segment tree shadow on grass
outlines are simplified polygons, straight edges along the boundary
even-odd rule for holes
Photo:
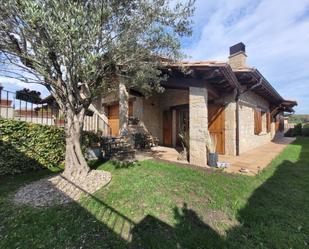
[[[173,209],[175,224],[171,225],[154,216],[149,214],[139,221],[134,221],[111,206],[95,195],[91,195],[78,203],[74,203],[64,206],[57,206],[46,209],[28,209],[26,219],[21,207],[9,208],[3,213],[4,225],[8,230],[13,225],[6,217],[17,216],[14,222],[18,225],[7,236],[3,235],[4,240],[0,243],[5,248],[16,248],[16,243],[20,242],[19,248],[71,248],[167,248],[171,249],[182,248],[294,248],[306,248],[308,241],[309,199],[309,140],[298,142],[293,143],[299,145],[306,144],[306,148],[302,147],[298,160],[289,161],[285,160],[278,166],[272,176],[267,179],[261,186],[256,189],[249,199],[245,207],[239,211],[238,216],[241,225],[229,229],[225,236],[220,235],[199,217],[197,213],[184,203],[181,209],[177,207]]]
[[[293,152],[289,155],[291,160],[284,160],[276,169],[272,176],[265,181],[260,187],[256,189],[249,199],[246,205],[238,214],[238,219],[242,225],[228,231],[227,242],[228,248],[307,248],[309,243],[309,139],[300,139],[292,144],[302,147],[298,157]]]

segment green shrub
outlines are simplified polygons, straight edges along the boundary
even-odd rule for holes
[[[296,124],[293,130],[293,136],[301,136],[302,134],[302,125],[303,124],[300,123]]]
[[[83,131],[82,136],[82,141],[81,139],[82,147],[83,152],[85,152],[85,150],[89,147],[90,147],[94,144],[96,144],[100,142],[100,138],[96,133],[89,131]]]
[[[288,129],[284,135],[286,136],[284,137],[293,137],[294,135],[294,130],[295,129],[291,128],[289,129]]]
[[[65,145],[65,141],[63,129],[58,127],[35,124],[21,121],[0,119],[0,175],[15,174],[46,167],[44,168],[50,168],[58,166],[64,159]]]
[[[305,136],[309,136],[309,124],[307,124],[303,126],[302,131],[302,135]]]
[[[12,120],[0,119],[0,175],[16,174],[32,170],[36,170],[42,168],[50,168],[57,167],[64,161],[65,151],[65,137],[63,128],[57,127],[30,123],[22,121]],[[101,140],[94,132],[83,132],[82,137],[82,145],[83,151],[93,143],[97,143]]]

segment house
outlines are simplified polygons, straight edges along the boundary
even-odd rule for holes
[[[218,154],[238,155],[269,142],[276,137],[283,136],[284,125],[283,112],[293,112],[293,108],[298,103],[294,101],[286,100],[278,93],[258,70],[247,65],[245,47],[243,42],[230,47],[230,55],[227,62],[208,61],[192,62],[182,62],[174,63],[166,62],[166,68],[162,71],[170,76],[167,81],[162,83],[165,91],[146,98],[136,91],[126,88],[123,84],[119,84],[119,92],[96,101],[96,107],[100,109],[101,114],[105,116],[109,124],[112,136],[125,136],[133,132],[129,120],[133,118],[139,120],[138,125],[135,124],[134,129],[138,129],[158,138],[159,144],[166,146],[176,147],[180,145],[178,133],[183,132],[188,132],[190,148],[189,155],[189,160],[191,164],[203,166],[207,164],[206,153],[205,131],[209,130],[210,134],[214,134],[218,139],[217,150]],[[181,69],[185,67],[187,72]]]

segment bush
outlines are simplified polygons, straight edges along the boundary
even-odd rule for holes
[[[307,124],[303,126],[302,131],[302,135],[305,136],[309,136],[309,124]]]
[[[291,128],[289,129],[288,129],[284,135],[286,136],[284,137],[293,137],[294,135],[294,130],[295,129]]]
[[[63,128],[57,127],[30,123],[21,121],[0,119],[0,175],[16,174],[42,168],[50,168],[57,167],[64,161],[65,151],[65,137]],[[91,144],[99,141],[98,137],[95,133],[89,132],[84,132],[83,134],[82,145],[83,149],[90,146]]]
[[[15,174],[32,170],[38,169],[43,167],[47,168],[51,168],[59,165],[64,159],[65,145],[65,141],[63,129],[53,126],[48,126],[24,122],[22,121],[0,119],[0,171],[0,175]]]
[[[293,136],[301,136],[302,134],[302,125],[303,124],[300,123],[296,124],[293,130]]]

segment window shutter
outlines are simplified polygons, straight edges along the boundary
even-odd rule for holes
[[[267,133],[270,133],[271,131],[271,116],[270,112],[267,112],[267,117],[266,115],[267,121]]]
[[[275,131],[277,132],[279,129],[279,120],[277,116],[275,119]]]
[[[255,135],[259,135],[262,131],[262,121],[261,110],[259,109],[255,109],[254,112],[254,129]]]

